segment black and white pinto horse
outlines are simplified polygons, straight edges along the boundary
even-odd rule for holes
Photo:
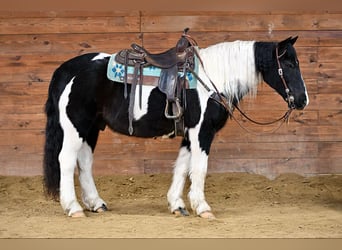
[[[124,99],[124,84],[114,82],[108,79],[106,73],[110,55],[103,53],[91,53],[75,57],[64,63],[54,72],[50,85],[45,109],[47,117],[44,162],[44,179],[46,192],[59,200],[64,211],[68,216],[76,217],[84,216],[83,209],[77,200],[74,187],[74,170],[78,167],[83,203],[87,210],[98,212],[107,210],[106,202],[99,196],[92,175],[93,154],[100,131],[107,126],[112,130],[129,136],[128,106],[129,98]],[[303,109],[309,102],[307,91],[300,71],[298,59],[293,45],[298,38],[292,37],[278,43],[273,42],[240,41],[219,43],[197,51],[204,64],[199,67],[198,76],[211,88],[210,80],[214,83],[219,92],[227,101],[227,105],[233,108],[247,93],[256,93],[258,83],[264,81],[283,97],[291,109]],[[207,218],[215,218],[205,198],[204,189],[210,148],[216,132],[222,128],[231,114],[225,106],[211,97],[215,90],[209,90],[199,83],[196,89],[186,89],[186,98],[187,104],[184,113],[185,134],[180,146],[179,153],[174,165],[173,179],[167,195],[170,212],[184,215],[188,214],[182,197],[184,185],[187,177],[192,181],[188,195],[192,210],[198,215]],[[164,111],[166,103],[165,96],[156,86],[143,86],[141,108],[135,100],[133,128],[133,136],[142,137],[153,137],[173,134],[174,129],[174,121],[165,118]]]

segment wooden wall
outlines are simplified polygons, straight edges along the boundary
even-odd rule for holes
[[[266,133],[271,127],[265,128],[250,124],[237,113],[237,118],[247,127],[256,133],[247,133],[231,120],[224,129],[218,133],[212,147],[209,163],[209,172],[246,172],[263,174],[271,178],[280,173],[292,172],[305,175],[342,173],[342,66],[342,12],[183,12],[148,12],[144,11],[116,12],[63,11],[55,12],[20,12],[0,11],[0,175],[41,175],[43,151],[45,120],[43,110],[50,78],[55,68],[64,61],[72,57],[89,52],[102,52],[113,53],[136,42],[155,52],[165,50],[174,45],[185,27],[190,27],[192,35],[202,48],[221,41],[248,40],[278,41],[293,35],[300,35],[296,46],[303,75],[309,91],[310,105],[303,111],[295,111],[289,123],[274,133]],[[105,174],[168,173],[172,171],[172,165],[177,155],[180,139],[143,139],[124,136],[113,133],[106,129],[100,136],[95,155],[95,174],[101,175]],[[286,109],[286,103],[265,84],[261,84],[256,99],[246,98],[240,106],[257,120],[269,120],[282,115]]]

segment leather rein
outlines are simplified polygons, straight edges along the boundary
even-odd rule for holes
[[[274,132],[278,130],[285,122],[289,122],[290,115],[295,108],[293,94],[292,96],[287,83],[283,75],[283,70],[280,63],[280,58],[286,53],[286,49],[280,56],[278,46],[276,48],[276,56],[278,68],[278,74],[280,77],[284,86],[287,97],[286,100],[288,104],[288,109],[283,116],[272,121],[267,122],[263,122],[257,121],[251,118],[244,112],[239,108],[237,104],[232,104],[241,114],[244,117],[249,121],[255,124],[263,126],[271,125],[281,121],[279,127],[268,132]],[[219,102],[226,110],[232,118],[234,120],[235,120],[240,127],[248,132],[252,132],[245,127],[237,120],[233,114],[233,110],[230,106],[227,100],[218,90],[215,84],[210,78],[205,70],[203,62],[196,48],[195,47],[194,51],[201,65],[201,66],[214,89],[215,93],[219,100],[212,98]],[[209,93],[211,90],[197,74],[190,68],[189,70],[203,86]]]

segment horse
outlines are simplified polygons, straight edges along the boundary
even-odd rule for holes
[[[47,119],[46,124],[43,166],[44,176],[44,185],[46,193],[59,201],[65,214],[72,217],[85,217],[84,210],[76,198],[74,183],[75,168],[77,168],[82,194],[82,199],[85,209],[94,212],[103,212],[107,210],[107,203],[99,196],[92,174],[93,155],[100,131],[108,127],[114,132],[132,136],[149,138],[167,135],[171,138],[175,136],[174,121],[165,117],[166,95],[156,86],[143,85],[139,103],[135,102],[133,112],[133,132],[129,130],[129,122],[128,107],[132,85],[128,85],[108,79],[106,74],[111,54],[103,53],[87,53],[73,58],[61,64],[54,72],[49,86],[45,109]],[[184,122],[184,133],[177,158],[174,164],[172,180],[167,196],[168,208],[172,214],[188,216],[189,214],[182,197],[186,179],[190,178],[191,183],[188,197],[193,213],[198,216],[210,219],[215,217],[205,197],[204,188],[210,150],[215,134],[224,126],[241,99],[248,94],[256,94],[258,84],[264,82],[277,92],[287,104],[289,110],[302,110],[308,105],[309,99],[306,87],[300,70],[298,57],[294,45],[298,36],[279,41],[246,41],[220,42],[204,48],[196,48],[196,52],[201,60],[198,70],[197,76],[201,83],[194,88],[184,90],[186,103],[183,114]],[[124,97],[127,90],[128,96]]]

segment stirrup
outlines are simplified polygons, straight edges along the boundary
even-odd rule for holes
[[[183,113],[182,108],[179,102],[178,98],[173,102],[175,103],[177,108],[177,113],[176,111],[175,115],[170,115],[168,112],[169,104],[169,102],[166,98],[166,105],[164,113],[166,118],[169,119],[177,119],[181,117]]]

